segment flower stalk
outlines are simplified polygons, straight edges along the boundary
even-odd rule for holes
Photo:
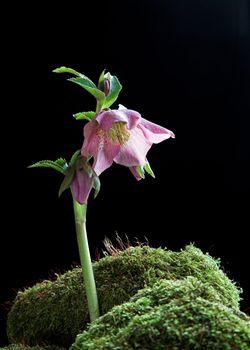
[[[113,162],[129,168],[137,181],[145,178],[145,172],[155,178],[146,156],[152,145],[167,139],[176,137],[173,132],[161,126],[144,119],[140,114],[121,105],[116,109],[109,109],[117,99],[122,87],[117,77],[103,71],[100,76],[97,87],[87,76],[72,69],[63,66],[54,70],[55,73],[71,73],[74,77],[68,80],[78,85],[91,94],[96,100],[96,111],[79,112],[73,115],[76,120],[87,120],[84,130],[84,141],[81,149],[74,153],[69,163],[61,157],[55,161],[45,160],[35,163],[30,168],[41,167],[53,168],[63,174],[64,178],[59,190],[59,197],[65,190],[70,188],[72,194],[77,238],[79,252],[91,323],[99,317],[99,308],[95,281],[88,243],[86,228],[86,215],[88,198],[92,189],[95,189],[94,198],[96,197],[100,189],[99,175],[111,166]]]
[[[84,283],[86,291],[87,300],[90,318],[91,323],[99,317],[99,310],[97,294],[92,264],[89,249],[86,227],[86,218],[87,204],[79,204],[73,197],[73,202],[75,221],[76,231],[77,237],[78,247],[82,269]]]

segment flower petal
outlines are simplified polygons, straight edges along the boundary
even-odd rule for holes
[[[94,119],[85,125],[84,130],[84,141],[81,152],[83,156],[94,156],[94,162],[92,167],[98,176],[105,170],[112,165],[113,160],[120,150],[120,144],[114,144],[111,139],[109,139],[106,133],[98,124]]]
[[[154,143],[158,143],[171,137],[175,139],[175,136],[173,132],[163,127],[149,121],[143,118],[142,117],[138,126],[142,131],[145,137],[149,142]]]
[[[98,150],[98,151],[94,157],[94,162],[92,167],[95,172],[98,176],[105,170],[112,165],[114,159],[117,155],[119,152],[121,148],[120,144],[115,144],[111,142],[113,141],[105,137],[105,139],[103,143],[98,146],[100,146]]]
[[[99,127],[97,122],[93,119],[93,120],[87,123],[84,127],[84,142],[81,150],[81,154],[86,157],[93,156],[97,154],[100,141],[101,141],[99,136],[98,133],[98,129]]]
[[[121,147],[120,151],[114,159],[115,162],[122,165],[129,167],[131,167],[139,165],[144,166],[146,163],[146,155],[149,149],[151,148],[152,144],[145,137],[142,131],[137,127],[131,130],[130,131],[130,136],[127,142],[123,145]]]
[[[92,177],[91,177],[84,171],[79,171],[76,171],[74,178],[71,184],[71,190],[74,197],[77,202],[81,204],[87,204],[87,202],[90,192],[92,188]]]
[[[109,130],[114,122],[124,122],[127,124],[127,128],[130,129],[134,128],[139,122],[141,117],[141,116],[138,112],[131,110],[126,109],[122,109],[120,110],[114,110],[102,111],[96,115],[95,119],[99,124],[102,129],[106,131]]]

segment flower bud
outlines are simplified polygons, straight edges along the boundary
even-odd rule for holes
[[[110,82],[109,78],[106,78],[105,76],[104,81],[104,93],[106,97],[109,93],[110,89]]]

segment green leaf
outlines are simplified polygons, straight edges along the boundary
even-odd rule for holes
[[[101,185],[99,177],[96,175],[94,175],[93,178],[93,185],[92,185],[95,190],[94,194],[94,198],[96,198],[100,190]]]
[[[99,102],[103,103],[104,99],[105,101],[105,96],[104,92],[103,92],[96,87],[94,83],[90,84],[89,80],[86,79],[82,77],[78,77],[76,78],[72,78],[68,79],[68,80],[81,86],[82,87],[95,97]]]
[[[74,177],[77,165],[78,158],[81,152],[81,150],[77,150],[72,156],[70,160],[69,165],[65,173],[65,175],[64,179],[61,184],[58,195],[60,197],[63,192],[70,187]]]
[[[65,159],[61,158],[60,158],[55,161],[47,160],[43,160],[33,164],[28,167],[29,168],[34,168],[41,167],[50,168],[55,170],[63,174],[67,171],[68,165]]]
[[[52,72],[57,73],[70,73],[72,74],[80,77],[81,75],[82,74],[78,72],[73,69],[63,66],[58,68],[57,68],[52,71]]]
[[[99,88],[102,92],[104,88],[104,79],[105,69],[104,69],[101,74],[98,81],[98,90]]]
[[[69,163],[69,166],[71,166],[76,163],[77,159],[81,152],[81,150],[77,150],[72,156]]]
[[[86,112],[81,112],[74,114],[73,113],[73,117],[77,120],[86,120],[91,121],[95,115],[97,113],[90,111]]]
[[[141,166],[137,166],[135,167],[137,172],[142,179],[145,179],[145,175],[144,168]]]
[[[76,70],[63,66],[59,68],[58,68],[52,71],[55,73],[70,73],[78,77],[80,77],[86,80],[91,85],[89,86],[96,87],[96,85],[85,75],[76,71]]]
[[[110,89],[108,95],[107,95],[102,107],[103,108],[109,108],[117,99],[120,92],[122,88],[122,86],[116,76],[113,76],[109,73],[105,74],[105,76],[107,75],[108,76],[109,74],[110,80]]]
[[[150,175],[154,178],[155,178],[155,175],[152,169],[151,168],[149,163],[148,163],[144,166],[144,170]]]
[[[63,180],[59,189],[59,191],[58,196],[60,197],[63,192],[70,187],[74,177],[75,172],[75,168],[72,166],[70,166],[67,170],[65,174],[65,176]]]

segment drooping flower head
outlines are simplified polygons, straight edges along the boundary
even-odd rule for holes
[[[104,70],[100,76],[97,85],[85,75],[71,68],[63,66],[54,70],[55,73],[66,73],[74,76],[68,80],[81,87],[92,95],[96,100],[96,107],[95,111],[80,112],[73,115],[76,120],[88,120],[84,128],[84,141],[80,152],[79,150],[74,154],[68,164],[65,159],[60,158],[55,161],[48,160],[40,161],[29,167],[46,167],[55,169],[64,175],[63,181],[59,190],[59,196],[65,189],[70,188],[74,199],[80,204],[87,204],[88,198],[92,188],[94,188],[96,196],[100,188],[100,181],[98,176],[115,162],[129,168],[132,173],[137,180],[143,179],[146,172],[155,177],[147,159],[147,154],[153,144],[156,144],[166,139],[175,137],[173,132],[163,127],[144,119],[137,111],[127,109],[120,104],[118,109],[110,109],[119,96],[122,86],[117,77]]]
[[[84,130],[84,141],[81,152],[84,157],[94,157],[93,169],[98,176],[105,170],[112,165],[113,161],[129,168],[138,181],[144,176],[141,172],[149,166],[146,156],[152,145],[158,143],[171,137],[174,138],[175,136],[173,132],[167,129],[145,119],[136,111],[127,109],[120,105],[118,110],[103,110],[96,114],[94,118],[85,125]]]
[[[96,175],[86,158],[82,156],[79,156],[74,165],[74,169],[72,173],[72,178],[70,182],[70,186],[72,194],[74,198],[78,203],[83,204],[87,204],[88,198],[90,193],[93,187],[95,190],[95,198],[98,193],[100,189],[100,183],[99,179]]]

